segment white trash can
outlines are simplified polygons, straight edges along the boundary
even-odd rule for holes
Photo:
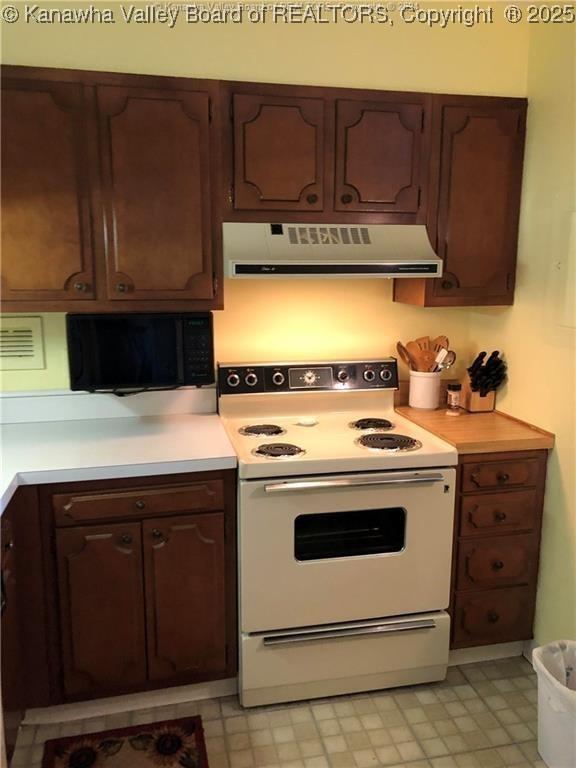
[[[576,764],[576,641],[567,641],[561,640],[533,649],[533,661],[538,680],[538,749],[543,759],[550,768],[575,768]]]

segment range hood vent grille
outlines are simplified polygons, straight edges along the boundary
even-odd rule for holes
[[[288,242],[292,245],[304,245],[308,246],[313,245],[371,245],[370,233],[368,227],[318,226],[302,226],[287,226],[288,238]]]

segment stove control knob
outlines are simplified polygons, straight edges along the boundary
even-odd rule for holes
[[[366,369],[363,374],[363,378],[366,382],[370,383],[374,381],[376,377],[375,371],[372,369]]]
[[[240,383],[240,378],[238,374],[234,373],[230,373],[227,378],[226,382],[228,386],[233,388],[237,387]]]
[[[388,381],[392,378],[392,372],[388,369],[385,368],[380,371],[380,378],[383,382],[387,382]]]
[[[258,381],[257,375],[255,373],[251,372],[246,375],[245,380],[245,384],[248,386],[252,387],[256,385]]]
[[[275,385],[280,386],[285,383],[285,377],[283,373],[279,371],[276,371],[272,376],[272,380]]]
[[[343,369],[344,370],[339,370],[337,374],[337,378],[339,382],[343,383],[347,382],[349,378],[349,374],[348,371]]]

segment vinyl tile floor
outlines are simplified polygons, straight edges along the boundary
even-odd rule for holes
[[[53,725],[22,726],[11,768],[40,768],[44,741],[57,737],[87,733],[197,714],[202,716],[210,768],[370,768],[374,766],[421,768],[546,768],[537,751],[537,678],[528,662],[520,657],[449,668],[447,680],[437,683],[280,705],[242,709],[236,696],[160,707]]]

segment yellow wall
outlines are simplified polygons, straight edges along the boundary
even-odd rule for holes
[[[574,296],[576,249],[576,105],[576,29],[568,27],[558,29],[542,26],[531,30],[528,76],[529,114],[519,249],[518,277],[515,304],[511,310],[478,309],[471,312],[470,335],[486,345],[506,350],[510,371],[510,382],[499,398],[499,407],[513,415],[533,421],[556,434],[556,447],[549,460],[535,638],[540,642],[561,638],[576,638],[576,491],[575,414],[576,392],[575,369],[576,333]]]

